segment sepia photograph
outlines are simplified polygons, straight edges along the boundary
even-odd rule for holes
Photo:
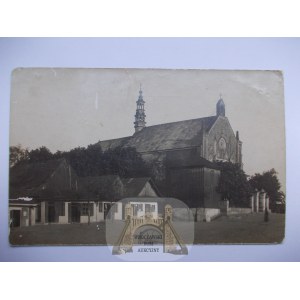
[[[172,69],[17,68],[12,72],[11,79],[9,201],[9,241],[11,246],[64,245],[91,245],[110,246],[112,255],[127,255],[140,252],[188,255],[193,244],[281,244],[285,236],[286,185],[285,154],[285,132],[283,75],[281,71]]]

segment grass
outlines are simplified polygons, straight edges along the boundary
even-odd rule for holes
[[[214,244],[218,243],[233,244],[241,244],[253,243],[257,244],[276,243],[281,243],[284,237],[285,227],[285,214],[269,214],[269,222],[264,222],[264,213],[257,213],[255,214],[251,214],[227,216],[223,216],[209,223],[196,223],[195,228],[195,232],[194,243],[199,244]]]
[[[279,243],[284,239],[285,215],[281,214],[269,214],[269,222],[264,222],[264,216],[262,212],[257,214],[227,216],[223,216],[209,223],[201,222],[195,223],[194,244],[228,244],[253,243],[257,244],[264,243]],[[105,228],[105,222],[100,223],[82,224],[61,224],[39,225],[17,228],[12,228],[10,233],[9,240],[12,246],[27,245],[106,245]]]

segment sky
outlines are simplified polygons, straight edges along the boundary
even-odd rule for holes
[[[226,106],[226,114],[234,131],[238,130],[243,144],[243,160],[245,173],[251,175],[275,168],[285,191],[285,142],[283,77],[280,71],[231,71],[201,70],[135,69],[90,69],[36,68],[18,68],[12,73],[11,90],[10,146],[20,144],[25,148],[34,149],[41,146],[46,146],[53,152],[93,144],[100,140],[129,136],[134,133],[134,117],[140,84],[144,95],[147,126],[215,115],[217,102],[221,94]]]

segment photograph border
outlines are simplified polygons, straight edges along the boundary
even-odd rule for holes
[[[195,245],[188,256],[184,257],[179,261],[299,261],[300,257],[299,225],[300,221],[296,216],[300,206],[297,202],[297,191],[294,177],[297,173],[297,163],[293,163],[293,159],[296,155],[298,147],[292,144],[291,131],[296,121],[295,114],[299,105],[296,101],[295,97],[297,89],[297,70],[299,66],[297,59],[300,47],[300,40],[287,38],[263,38],[258,39],[246,38],[214,38],[210,39],[188,38],[163,39],[143,38],[120,39],[114,38],[104,39],[70,39],[64,38],[54,39],[50,38],[44,39],[0,39],[1,59],[0,81],[3,87],[0,91],[1,100],[1,142],[2,148],[0,160],[1,168],[0,239],[0,261],[121,261],[116,257],[112,256],[107,247],[99,246],[64,246],[10,247],[8,241],[8,218],[7,214],[8,202],[8,161],[10,81],[12,69],[19,67],[56,67],[67,68],[71,67],[94,68],[135,68],[208,69],[253,70],[282,70],[284,75],[287,153],[287,197],[286,236],[282,244],[276,245]],[[31,50],[26,52],[25,48]]]

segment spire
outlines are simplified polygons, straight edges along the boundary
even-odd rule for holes
[[[216,112],[217,116],[224,116],[225,118],[225,104],[222,98],[222,94],[220,94],[220,98],[218,102],[217,103],[216,108]]]
[[[146,114],[145,116],[144,104],[142,88],[141,83],[140,85],[139,96],[137,102],[136,100],[137,106],[135,117],[135,121],[134,124],[135,132],[138,132],[144,128],[146,124],[145,120]]]

